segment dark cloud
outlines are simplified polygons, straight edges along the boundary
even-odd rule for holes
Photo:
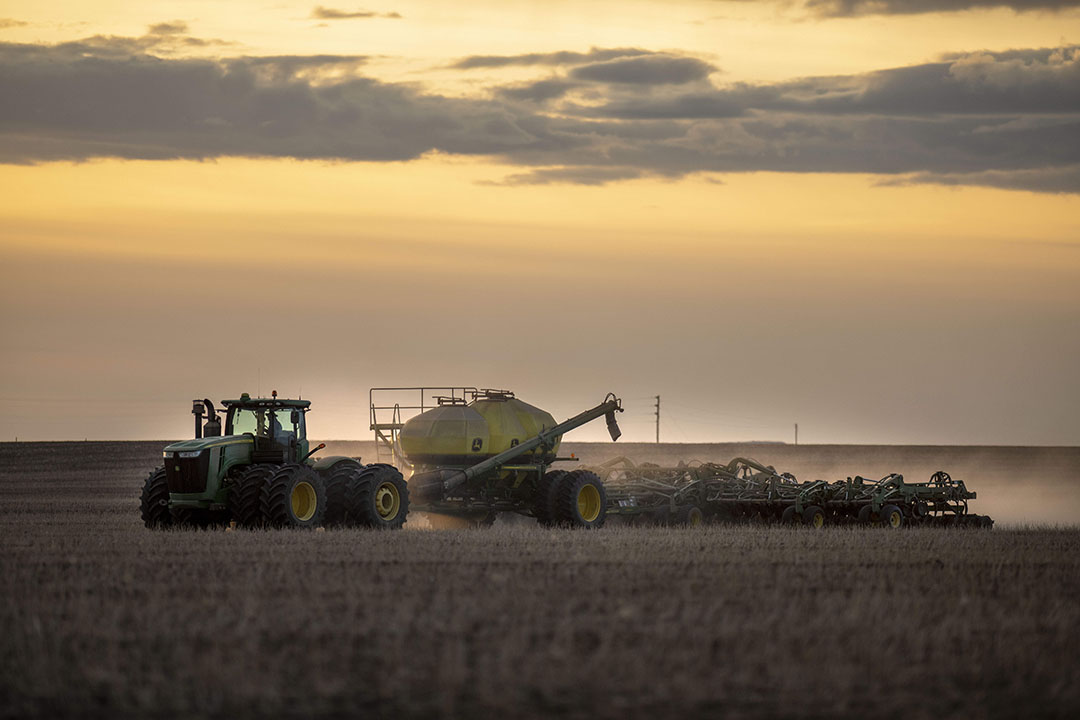
[[[881,185],[903,185],[932,184],[958,186],[978,186],[1012,190],[1025,190],[1033,192],[1046,193],[1071,194],[1080,191],[1080,164],[1063,167],[1043,169],[1005,171],[995,170],[967,173],[918,173],[880,181]]]
[[[538,102],[545,102],[563,97],[571,90],[579,86],[579,84],[560,79],[547,79],[525,84],[501,87],[497,91],[499,95],[511,100]]]
[[[1045,192],[1080,192],[1080,47],[955,55],[937,63],[851,76],[810,78],[781,83],[713,87],[706,78],[691,84],[625,82],[614,79],[551,78],[526,85],[496,88],[491,98],[450,98],[428,93],[413,84],[384,83],[361,75],[365,57],[336,55],[174,59],[148,53],[154,38],[184,38],[180,33],[139,38],[96,38],[50,46],[0,43],[0,162],[18,163],[110,157],[131,158],[291,157],[369,161],[408,160],[430,152],[491,157],[522,168],[503,182],[513,185],[561,182],[599,184],[635,177],[760,171],[873,173],[904,182],[987,185]]]
[[[384,18],[389,19],[399,19],[403,16],[396,12],[381,13],[377,12],[364,10],[349,11],[319,6],[317,6],[313,9],[311,17],[315,19],[328,20],[359,19]]]
[[[471,69],[516,66],[547,65],[547,66],[576,65],[592,62],[600,62],[614,59],[656,54],[649,51],[636,48],[593,48],[586,53],[570,51],[564,51],[548,53],[532,53],[507,56],[479,55],[464,57],[451,65],[456,69]]]
[[[657,54],[628,58],[622,58],[582,65],[574,68],[570,74],[572,78],[599,82],[652,85],[667,84],[682,84],[707,78],[716,68],[700,59],[690,57]]]
[[[941,12],[951,12],[978,9],[1007,8],[1018,12],[1031,11],[1056,11],[1071,8],[1080,7],[1080,0],[805,0],[804,5],[812,13],[825,17],[851,17],[869,15],[884,15],[917,14]]]
[[[0,29],[5,29],[25,26],[29,24],[27,22],[9,18],[0,18]]]

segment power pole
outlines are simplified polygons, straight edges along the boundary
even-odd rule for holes
[[[660,442],[660,395],[655,396],[656,402],[655,408],[656,424],[656,443],[659,444]]]
[[[795,444],[797,447],[798,443],[798,423],[794,423],[795,437]]]

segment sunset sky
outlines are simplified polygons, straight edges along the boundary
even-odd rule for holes
[[[666,441],[790,440],[797,421],[803,443],[1076,445],[1080,429],[1080,0],[653,0],[327,3],[97,0],[86,2],[0,2],[0,439],[173,439],[191,433],[190,399],[271,391],[313,400],[309,429],[319,439],[369,439],[366,392],[370,386],[448,384],[509,388],[562,419],[599,402],[609,390],[625,397],[624,438],[652,440],[652,395],[662,395]],[[605,438],[602,423],[574,434],[580,441]]]

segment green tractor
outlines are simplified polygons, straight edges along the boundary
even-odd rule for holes
[[[305,419],[311,402],[278,398],[275,390],[271,398],[252,398],[245,392],[239,399],[222,401],[225,416],[224,433],[216,410],[210,399],[194,400],[195,438],[169,445],[163,451],[164,463],[147,476],[141,494],[141,517],[148,528],[223,526],[314,528],[324,526],[358,526],[395,530],[405,523],[409,509],[409,492],[400,471],[387,464],[362,465],[358,459],[338,456],[311,457],[326,445],[309,446]]]

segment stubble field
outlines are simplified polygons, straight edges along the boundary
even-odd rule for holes
[[[1080,706],[1080,529],[1019,526],[1032,519],[1055,521],[1076,508],[1079,451],[1004,449],[977,457],[970,483],[981,495],[975,510],[996,515],[995,531],[924,529],[896,532],[842,528],[711,527],[692,530],[614,527],[591,533],[498,524],[488,531],[148,532],[138,521],[137,496],[142,478],[159,456],[161,443],[0,444],[0,569],[4,577],[0,629],[0,706],[5,717],[234,717],[364,715],[379,717],[698,717],[1076,717]],[[873,464],[862,449],[759,448],[753,455],[802,475]],[[720,461],[742,452],[736,447],[659,447],[649,452]],[[999,496],[1042,497],[1012,489],[1006,476],[1025,467],[1029,473],[1015,479],[1053,499],[1010,511]],[[880,463],[934,464],[951,459],[899,447]],[[578,446],[586,461],[610,456],[612,447]]]

